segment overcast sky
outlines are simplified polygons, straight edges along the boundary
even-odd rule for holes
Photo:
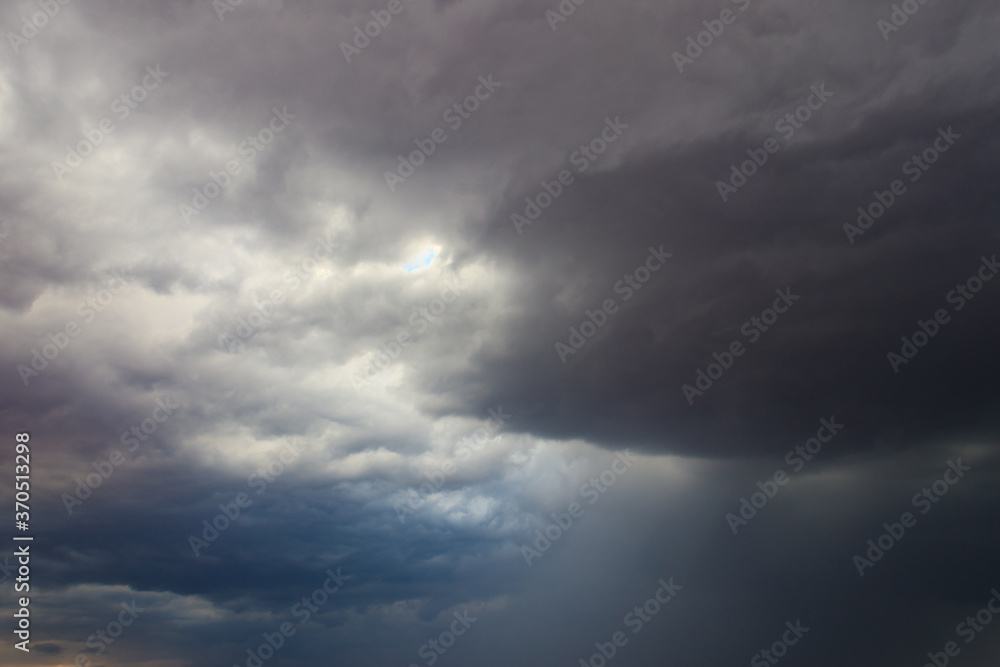
[[[1000,188],[1000,11],[991,0],[799,1],[241,0],[13,0],[0,7],[0,324],[3,505],[13,528],[15,433],[30,433],[30,592],[16,592],[15,541],[1,548],[2,665],[193,667],[700,665],[918,666],[944,659],[963,667],[994,665],[1000,647],[998,523]],[[30,653],[17,649],[12,613],[30,596]]]

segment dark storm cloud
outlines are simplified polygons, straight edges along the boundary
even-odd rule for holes
[[[776,435],[790,437],[821,413],[848,416],[862,435],[859,447],[887,438],[898,444],[960,430],[995,434],[995,398],[989,387],[997,356],[987,334],[996,324],[997,291],[988,283],[915,360],[894,373],[885,356],[939,308],[956,309],[945,297],[996,254],[996,145],[997,95],[986,63],[972,68],[954,63],[952,79],[944,74],[915,91],[897,91],[913,65],[893,62],[875,74],[879,88],[861,71],[830,72],[831,62],[810,71],[798,62],[780,72],[790,91],[779,95],[765,85],[745,97],[745,127],[729,127],[602,174],[581,176],[538,220],[516,232],[509,216],[525,213],[525,199],[545,192],[536,182],[511,190],[494,212],[488,239],[522,269],[517,315],[503,334],[521,338],[506,354],[480,354],[465,376],[493,378],[477,399],[536,406],[527,426],[552,435],[625,439],[642,445],[712,455],[763,446]],[[617,298],[612,286],[642,263],[647,247],[662,245],[675,255],[620,314],[612,315],[605,329],[563,365],[555,348],[606,298]],[[759,340],[691,408],[681,389],[734,341]],[[823,82],[834,96],[789,142],[768,125],[807,100],[810,84]],[[771,136],[782,148],[724,204],[715,185]],[[740,334],[741,326],[772,303],[776,289],[789,288],[802,298],[759,339]],[[843,230],[896,178],[907,190],[862,237]],[[909,160],[931,146],[948,127],[961,137],[924,172]],[[875,93],[884,98],[877,108],[858,116]],[[567,285],[578,290],[566,299]]]

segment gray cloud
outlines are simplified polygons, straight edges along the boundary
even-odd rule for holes
[[[428,664],[430,646],[463,611],[478,619],[437,658],[443,664],[579,664],[624,627],[630,639],[616,659],[639,665],[750,660],[799,618],[810,630],[787,658],[812,664],[911,665],[942,649],[964,617],[982,608],[993,587],[997,414],[995,330],[999,286],[986,281],[971,299],[957,291],[998,253],[995,10],[978,0],[923,4],[884,39],[893,4],[746,2],[653,4],[442,2],[406,0],[348,64],[342,47],[392,4],[246,0],[221,13],[211,2],[69,3],[0,54],[0,140],[8,168],[0,185],[0,313],[4,432],[32,434],[32,658],[3,645],[4,664],[65,664],[133,598],[149,610],[90,664],[240,664],[286,621],[296,629],[264,664]],[[860,553],[960,456],[973,469],[861,578],[851,560]],[[846,426],[734,536],[726,519],[814,435],[821,417]],[[521,552],[626,448],[639,460],[529,566]],[[684,589],[636,635],[623,620],[670,576]],[[295,606],[339,567],[352,578],[304,621]],[[251,500],[196,556],[190,542],[242,492]],[[949,317],[905,365],[889,360],[940,308]],[[899,179],[905,187],[863,233],[844,231]],[[999,641],[988,627],[961,651],[966,664],[987,664]],[[17,35],[43,5],[19,1],[0,11],[0,22]],[[512,418],[473,451],[463,446],[498,406]],[[914,162],[948,127],[959,137],[925,169]],[[0,554],[2,606],[16,606],[10,551]],[[435,487],[402,523],[397,508],[425,482]],[[385,179],[416,151],[421,163],[392,190]],[[797,296],[790,308],[768,323],[779,290]],[[833,94],[820,106],[801,111],[819,85]],[[155,408],[165,397],[181,406],[161,421]],[[731,174],[760,153],[744,185]],[[594,336],[570,335],[596,319]],[[475,98],[483,79],[500,84]],[[650,255],[671,255],[651,272]]]

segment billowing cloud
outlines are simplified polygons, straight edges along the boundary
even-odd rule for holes
[[[421,665],[774,663],[916,665],[945,653],[967,665],[988,664],[1000,641],[993,626],[997,457],[998,193],[996,10],[984,0],[823,5],[769,0],[645,3],[390,0],[375,4],[297,0],[90,2],[11,2],[0,13],[8,41],[0,61],[0,139],[6,167],[0,186],[0,358],[7,373],[0,416],[9,442],[0,499],[14,507],[15,433],[29,433],[30,523],[0,554],[0,601],[9,620],[30,596],[30,652],[10,633],[0,652],[8,665]],[[29,576],[17,571],[27,543]]]

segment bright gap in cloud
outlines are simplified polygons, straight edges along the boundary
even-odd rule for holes
[[[411,263],[403,265],[404,270],[409,273],[421,269],[428,267],[440,251],[440,246],[435,245],[425,249],[415,260]]]

